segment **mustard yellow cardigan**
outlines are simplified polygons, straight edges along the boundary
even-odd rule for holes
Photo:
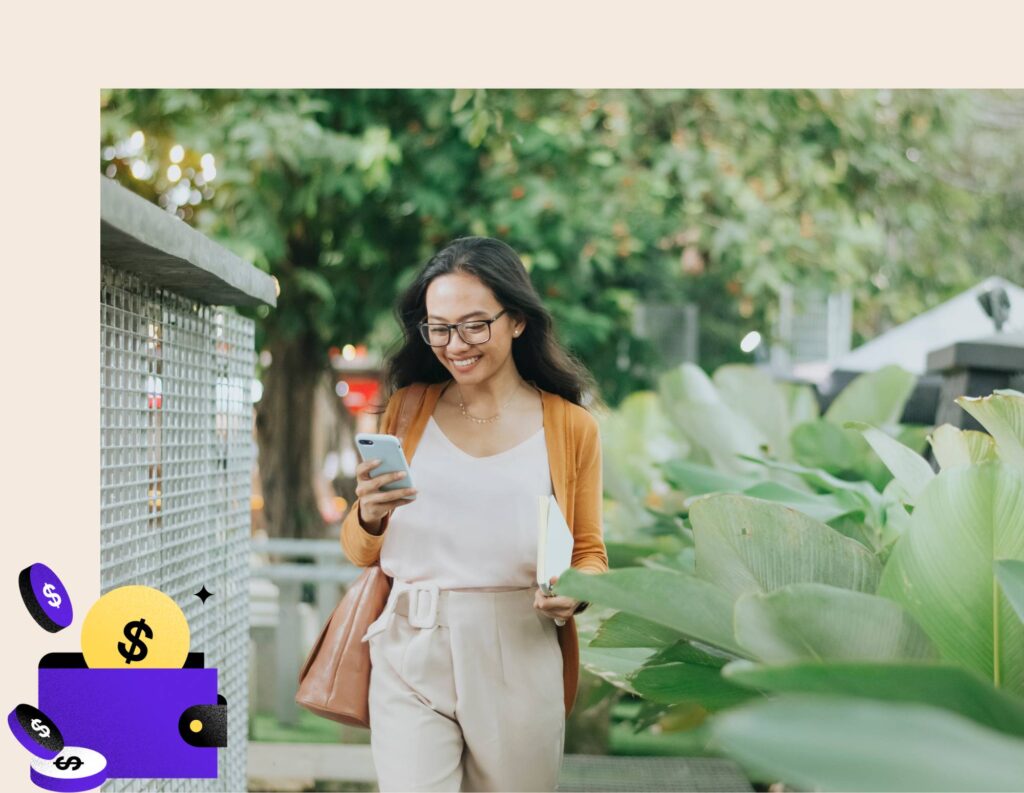
[[[571,567],[590,574],[608,571],[608,561],[602,527],[602,455],[597,421],[589,411],[556,394],[541,389],[545,437],[554,494],[575,539]],[[386,531],[377,536],[364,530],[358,519],[358,499],[350,506],[342,523],[341,544],[346,556],[355,566],[366,567],[378,562]],[[564,703],[567,717],[575,703],[579,673],[579,644],[574,618],[569,618],[564,626],[557,626],[557,635],[563,659]],[[402,444],[407,460],[411,460],[445,383],[428,384],[418,409],[414,412]],[[379,423],[379,432],[393,433],[396,429],[398,408],[408,387],[396,390],[389,401]],[[387,530],[387,517],[382,525]]]

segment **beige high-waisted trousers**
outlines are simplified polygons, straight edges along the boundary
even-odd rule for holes
[[[563,755],[565,719],[561,654],[553,621],[533,608],[535,587],[503,591],[438,590],[437,586],[420,586],[395,579],[384,613],[367,630],[372,665],[369,698],[372,754],[381,791],[555,791]]]

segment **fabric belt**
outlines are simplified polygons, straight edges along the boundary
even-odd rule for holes
[[[406,616],[410,625],[423,629],[431,629],[437,626],[448,627],[448,600],[451,590],[440,589],[437,584],[410,582],[394,579],[387,603],[380,616],[369,626],[361,641],[366,642],[376,634],[386,631],[390,626],[395,614]]]
[[[430,629],[439,625],[448,626],[447,611],[448,590],[443,591],[435,584],[408,582],[394,579],[387,603],[380,616],[368,628],[361,641],[365,642],[377,634],[383,632],[389,628],[396,612],[408,618],[410,625],[421,628]]]

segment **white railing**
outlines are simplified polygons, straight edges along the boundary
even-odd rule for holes
[[[318,631],[332,614],[345,590],[363,571],[351,564],[344,555],[338,539],[304,540],[285,538],[254,538],[251,542],[252,562],[250,571],[253,582],[250,592],[252,636],[256,646],[255,656],[257,697],[253,705],[266,704],[260,693],[267,685],[267,667],[273,657],[273,711],[280,724],[296,725],[300,708],[294,701],[301,665],[317,634],[309,635],[309,609],[301,599],[303,584],[315,584],[314,630]],[[283,558],[313,558],[313,564],[290,561],[269,562],[268,556]]]

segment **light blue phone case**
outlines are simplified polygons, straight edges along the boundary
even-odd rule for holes
[[[357,451],[364,462],[370,459],[381,459],[382,463],[370,471],[371,477],[398,471],[403,471],[407,474],[399,480],[381,486],[381,491],[390,491],[413,487],[410,469],[399,439],[393,435],[373,433],[357,433],[355,437]]]

